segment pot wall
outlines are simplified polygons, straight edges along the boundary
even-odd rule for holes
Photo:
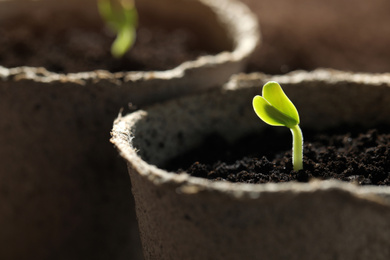
[[[131,257],[136,259],[141,257],[140,245],[130,189],[130,183],[124,167],[117,163],[115,154],[110,152],[113,148],[108,142],[109,135],[103,130],[110,128],[112,119],[117,113],[119,105],[127,103],[122,99],[128,96],[127,88],[109,84],[83,85],[73,82],[42,83],[31,80],[10,81],[0,82],[0,113],[2,119],[0,125],[0,170],[1,210],[0,223],[3,228],[0,237],[1,259],[104,259],[112,258],[123,259]]]
[[[145,259],[366,259],[370,257],[377,259],[387,259],[390,255],[389,245],[390,237],[390,191],[388,187],[358,187],[350,184],[333,181],[318,181],[305,184],[293,183],[252,185],[210,181],[185,174],[174,174],[163,170],[165,164],[172,158],[196,146],[210,133],[218,133],[232,142],[248,133],[260,132],[266,125],[261,123],[252,109],[251,102],[254,95],[261,93],[261,87],[267,80],[275,80],[281,83],[285,91],[300,112],[302,129],[311,128],[324,131],[341,123],[363,123],[368,127],[380,123],[389,123],[390,75],[353,74],[329,70],[318,70],[313,72],[297,72],[283,76],[269,76],[262,74],[238,75],[229,82],[224,90],[177,100],[142,111],[138,111],[125,117],[119,117],[114,124],[112,141],[127,161],[132,184]]]

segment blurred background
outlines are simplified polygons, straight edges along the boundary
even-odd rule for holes
[[[298,69],[311,70],[319,67],[323,67],[360,72],[389,72],[390,42],[390,2],[385,0],[374,0],[370,1],[360,0],[351,1],[345,0],[296,0],[292,1],[286,0],[242,0],[257,14],[260,23],[262,36],[262,43],[252,57],[248,71],[260,71],[273,74],[279,74]]]

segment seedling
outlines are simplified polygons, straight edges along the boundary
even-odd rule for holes
[[[303,138],[301,130],[299,126],[300,121],[298,112],[293,103],[289,99],[277,82],[271,81],[263,85],[262,96],[258,95],[253,98],[253,108],[258,117],[268,124],[274,126],[286,126],[291,130],[293,138],[293,168],[295,172],[303,169],[302,159],[303,157]]]
[[[138,16],[136,8],[133,0],[98,0],[98,8],[101,15],[105,21],[108,26],[116,33],[116,38],[113,43],[111,47],[111,53],[115,58],[119,58],[123,56],[133,45],[135,41],[136,35],[136,29],[138,21]]]

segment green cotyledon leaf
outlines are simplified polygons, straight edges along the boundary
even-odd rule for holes
[[[256,113],[262,120],[268,124],[275,126],[285,126],[291,128],[299,124],[299,116],[297,110],[293,104],[288,98],[278,83],[273,81],[271,81],[266,83],[263,87],[263,96],[255,96],[253,100],[253,107]]]
[[[136,29],[138,21],[138,16],[136,8],[133,0],[98,0],[98,7],[101,15],[114,32],[116,32],[117,36],[111,47],[111,52],[114,57],[119,58],[123,56],[133,45],[135,41],[136,35]]]
[[[131,47],[134,43],[136,35],[135,29],[133,27],[129,27],[127,28],[122,28],[118,31],[117,36],[111,47],[111,51],[112,55],[116,58],[119,58],[123,56]]]

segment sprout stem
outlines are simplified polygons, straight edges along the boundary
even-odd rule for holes
[[[303,162],[302,164],[303,158],[303,137],[302,132],[298,124],[289,129],[292,131],[293,139],[293,152],[292,150],[293,158],[293,167],[294,171],[298,171],[302,169],[303,169]]]

